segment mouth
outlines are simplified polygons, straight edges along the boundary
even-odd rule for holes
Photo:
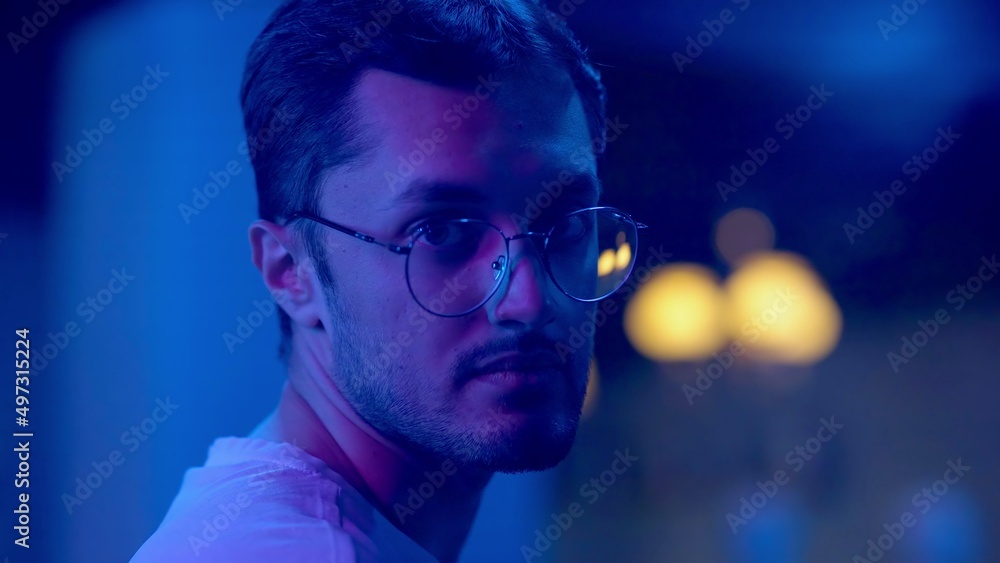
[[[552,367],[528,370],[503,370],[477,374],[473,379],[502,387],[513,388],[541,386],[550,384],[558,380],[562,374],[562,370]]]
[[[471,379],[485,383],[508,389],[539,387],[548,386],[565,379],[565,366],[558,361],[554,356],[546,353],[537,354],[511,354],[495,358],[476,368],[473,373]]]

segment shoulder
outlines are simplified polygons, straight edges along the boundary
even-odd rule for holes
[[[294,561],[328,563],[355,562],[355,554],[350,536],[344,531],[337,501],[341,491],[338,484],[324,477],[310,464],[295,456],[282,456],[281,449],[270,448],[254,452],[242,452],[239,458],[213,450],[205,466],[188,470],[180,490],[161,525],[132,559],[132,563],[243,561]]]

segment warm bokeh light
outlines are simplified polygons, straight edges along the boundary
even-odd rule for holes
[[[627,306],[624,317],[624,328],[628,338],[637,351],[650,359],[675,361],[707,358],[725,344],[724,314],[725,300],[716,275],[704,266],[687,263],[679,263],[665,267],[641,286]]]
[[[819,277],[804,259],[790,253],[767,252],[746,256],[739,267],[725,283],[729,304],[728,326],[731,338],[745,345],[750,357],[765,361],[802,365],[812,364],[826,357],[838,343],[842,327],[842,316],[839,308]]]
[[[600,253],[598,260],[597,269],[597,273],[599,277],[607,276],[615,270],[616,254],[614,250],[610,249],[606,249]]]
[[[755,252],[772,250],[775,240],[775,230],[770,220],[760,211],[748,208],[738,208],[728,213],[720,219],[716,227],[715,238],[715,246],[719,254],[729,265],[734,266],[744,257]]]

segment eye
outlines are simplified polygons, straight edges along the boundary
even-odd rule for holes
[[[421,234],[421,243],[442,249],[459,248],[474,242],[475,237],[471,233],[467,223],[453,220],[451,221],[435,221],[424,223],[418,230]]]
[[[593,225],[593,220],[590,213],[577,213],[564,218],[553,225],[551,236],[561,242],[571,242],[579,240],[585,237],[590,231]]]

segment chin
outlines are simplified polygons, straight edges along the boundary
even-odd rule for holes
[[[533,450],[527,450],[513,455],[509,458],[495,464],[492,468],[492,472],[512,474],[547,470],[556,466],[564,460],[569,454],[571,443],[564,447]]]
[[[567,413],[558,417],[519,416],[509,415],[493,424],[486,436],[481,436],[478,451],[469,462],[480,469],[491,472],[514,473],[545,470],[556,466],[567,457],[575,440],[579,417]]]

